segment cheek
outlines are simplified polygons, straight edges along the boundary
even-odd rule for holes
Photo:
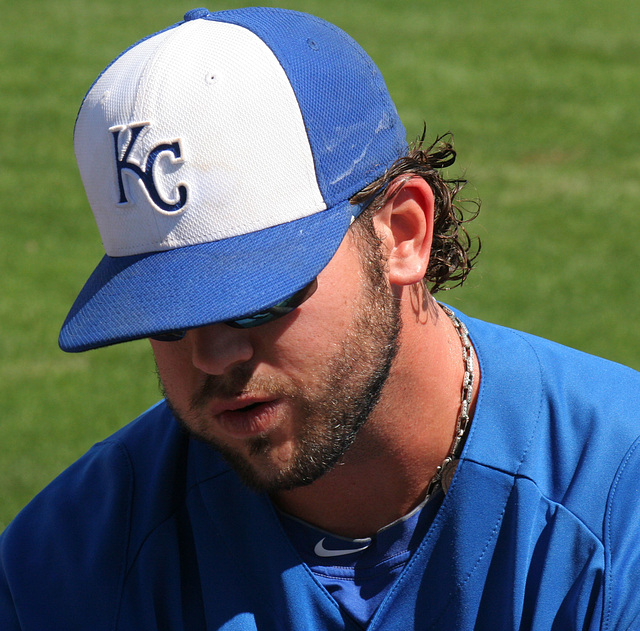
[[[337,353],[342,353],[345,337],[352,326],[355,319],[358,305],[358,299],[339,295],[334,292],[330,300],[321,300],[322,296],[318,296],[318,300],[303,306],[281,332],[281,335],[273,339],[260,356],[270,357],[270,361],[281,368],[294,374],[303,375],[312,381],[313,375],[323,375],[328,363],[334,359]]]
[[[366,300],[363,288],[366,285],[358,259],[351,253],[348,261],[337,260],[338,265],[330,265],[318,276],[318,289],[315,295],[297,311],[294,317],[281,331],[282,337],[273,341],[277,345],[282,342],[290,348],[298,349],[299,360],[317,364],[317,369],[322,369],[326,364],[327,359],[334,357],[336,353],[342,351],[344,340],[358,318],[366,308]],[[343,253],[335,259],[344,259],[348,257]]]
[[[159,377],[164,388],[172,400],[177,400],[183,396],[187,396],[190,387],[195,378],[192,365],[189,359],[189,351],[185,342],[157,342],[152,340],[151,344],[154,355]]]

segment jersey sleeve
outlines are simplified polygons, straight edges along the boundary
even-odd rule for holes
[[[0,622],[3,630],[35,631],[45,629],[91,629],[95,631],[112,628],[117,609],[125,571],[133,480],[131,466],[126,450],[116,441],[99,444],[57,478],[28,505],[7,528],[0,539]]]
[[[602,630],[610,629],[623,630],[640,628],[640,593],[638,582],[640,578],[640,493],[640,438],[629,449],[619,468],[610,491],[604,525],[605,552],[604,603]]]

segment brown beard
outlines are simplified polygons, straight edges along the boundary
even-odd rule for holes
[[[335,466],[349,449],[379,401],[397,352],[401,323],[399,306],[383,276],[381,265],[376,269],[368,268],[367,281],[360,305],[337,351],[314,382],[301,387],[255,376],[251,365],[241,365],[221,376],[209,376],[190,402],[188,414],[197,414],[214,398],[231,398],[247,391],[257,391],[293,401],[300,419],[293,455],[285,468],[270,467],[268,474],[262,473],[251,461],[272,449],[270,435],[263,434],[248,440],[249,456],[244,455],[221,441],[196,431],[188,425],[168,399],[168,403],[176,418],[188,431],[220,453],[248,486],[258,491],[277,492],[311,484]]]

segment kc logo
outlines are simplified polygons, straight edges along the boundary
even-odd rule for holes
[[[111,127],[109,130],[113,136],[119,193],[119,203],[124,204],[128,202],[123,180],[123,172],[128,171],[139,179],[153,202],[159,209],[168,213],[174,213],[180,211],[185,205],[187,201],[187,187],[181,184],[177,186],[178,199],[175,203],[171,203],[162,198],[159,193],[156,185],[154,173],[154,166],[159,156],[164,153],[172,154],[171,162],[175,164],[184,162],[179,140],[168,143],[158,144],[149,151],[143,169],[140,164],[130,161],[130,154],[140,134],[144,128],[151,124],[146,122],[127,125]],[[120,149],[120,135],[128,129],[130,136],[124,147]]]

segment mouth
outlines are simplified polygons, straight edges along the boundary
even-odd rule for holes
[[[265,405],[262,403],[256,402],[244,407],[243,407],[235,411],[249,411],[253,409],[257,408],[261,405]]]
[[[265,433],[274,428],[277,422],[277,412],[281,404],[278,399],[271,399],[245,400],[239,399],[232,402],[215,406],[211,411],[215,423],[219,425],[227,435],[233,438],[247,438]]]

